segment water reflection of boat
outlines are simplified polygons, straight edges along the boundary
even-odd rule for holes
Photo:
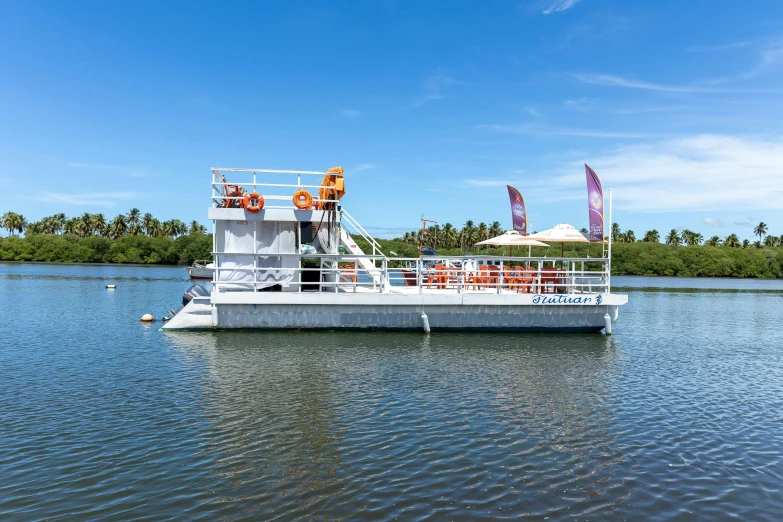
[[[215,265],[212,261],[204,260],[196,260],[187,270],[188,273],[191,279],[202,279],[211,280],[213,277]]]
[[[380,246],[340,203],[345,191],[342,167],[323,172],[246,169],[212,169],[212,205],[207,216],[214,221],[213,266],[206,262],[190,268],[191,277],[213,277],[212,292],[190,292],[193,296],[162,329],[386,329],[390,330],[539,331],[596,332],[610,327],[628,296],[611,293],[609,251],[599,258],[475,256],[445,256],[422,248],[419,257],[386,256]],[[301,181],[313,176],[323,177],[319,184]],[[227,182],[223,172],[245,179]]]

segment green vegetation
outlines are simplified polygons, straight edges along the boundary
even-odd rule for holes
[[[195,222],[188,225],[178,220],[160,222],[149,214],[142,215],[136,208],[127,214],[118,216],[107,222],[101,214],[85,214],[77,218],[68,219],[61,213],[31,224],[21,215],[9,212],[0,217],[0,225],[12,235],[0,239],[0,260],[23,261],[191,264],[195,259],[209,259],[212,246],[212,236],[204,233],[204,227]],[[623,275],[783,278],[783,237],[769,235],[767,225],[762,222],[754,229],[757,241],[740,240],[735,233],[723,238],[715,236],[706,239],[695,231],[674,229],[663,235],[657,230],[648,230],[637,240],[632,230],[622,231],[617,223],[612,224],[613,246],[612,274]],[[475,247],[476,242],[504,233],[498,222],[489,225],[468,221],[461,230],[449,225],[429,227],[425,232],[426,244],[433,246],[443,255],[479,254],[505,256],[509,254],[509,247]],[[421,231],[407,233],[401,238],[379,241],[385,254],[417,258]],[[603,246],[594,244],[568,244],[566,256],[600,258]],[[559,256],[559,248],[533,247],[532,256]],[[353,237],[367,254],[373,249],[360,237]],[[516,247],[515,255],[526,255],[527,248]]]
[[[211,258],[212,236],[205,233],[205,228],[195,221],[188,225],[178,220],[161,222],[148,213],[143,215],[135,208],[125,215],[120,214],[108,222],[102,214],[84,214],[80,217],[68,219],[64,214],[57,214],[31,224],[21,215],[9,211],[0,217],[0,226],[8,231],[11,236],[0,239],[0,261],[84,262],[171,264],[190,264],[197,259]]]

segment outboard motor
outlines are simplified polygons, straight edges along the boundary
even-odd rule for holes
[[[182,301],[182,305],[175,310],[169,309],[170,317],[172,317],[186,306],[190,302],[196,297],[208,296],[209,292],[205,288],[198,284],[195,284],[188,289],[183,295]]]

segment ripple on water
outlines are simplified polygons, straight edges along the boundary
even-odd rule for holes
[[[633,292],[611,339],[600,335],[433,335],[332,332],[165,334],[137,323],[141,311],[162,312],[176,303],[187,284],[165,280],[168,272],[156,272],[157,281],[146,280],[142,273],[105,272],[100,277],[125,277],[121,291],[109,294],[98,282],[68,270],[67,277],[47,277],[40,267],[28,277],[0,277],[0,298],[7,309],[0,330],[0,518],[94,519],[99,518],[309,520],[315,518],[385,520],[518,518],[523,514],[535,519],[694,518],[772,520],[783,508],[780,491],[783,405],[780,316],[781,296],[763,293]],[[6,318],[29,317],[24,328]]]

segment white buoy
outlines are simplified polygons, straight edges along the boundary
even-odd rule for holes
[[[155,318],[150,314],[144,314],[141,318],[140,320],[143,322],[154,322],[155,320]]]
[[[611,318],[608,313],[604,315],[605,325],[605,334],[608,335],[612,335],[612,330],[611,326],[612,322]]]
[[[106,288],[109,289],[115,289],[116,287],[117,286],[112,284],[110,285],[106,285]]]
[[[422,312],[421,316],[422,320],[422,324],[424,332],[428,334],[431,332],[429,322],[426,313]]]

